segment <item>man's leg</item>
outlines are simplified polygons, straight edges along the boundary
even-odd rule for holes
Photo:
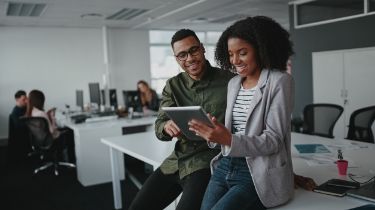
[[[137,194],[135,198],[130,205],[129,210],[161,210],[168,206],[172,202],[176,199],[179,194],[181,193],[182,189],[179,183],[179,178],[178,173],[165,175],[161,171],[159,167],[156,171],[154,171],[146,181],[139,192]]]
[[[176,210],[199,210],[201,205],[204,194],[206,190],[207,185],[210,179],[210,169],[201,169],[185,177],[184,178],[181,182],[181,183],[183,187],[183,192],[180,200],[177,206]]]

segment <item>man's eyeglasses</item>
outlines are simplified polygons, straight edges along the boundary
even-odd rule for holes
[[[197,56],[199,54],[200,46],[195,46],[191,47],[188,51],[183,51],[176,55],[175,55],[178,60],[183,61],[187,60],[188,56],[189,53],[192,56]]]

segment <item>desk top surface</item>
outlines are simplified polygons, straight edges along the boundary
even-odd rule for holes
[[[343,149],[344,158],[354,162],[354,166],[348,169],[348,173],[355,174],[361,176],[365,179],[370,176],[374,176],[375,170],[375,145],[371,144],[344,140],[331,139],[315,136],[296,133],[292,133],[292,156],[294,172],[300,175],[311,177],[319,184],[333,178],[345,179],[349,180],[348,176],[339,176],[336,165],[324,165],[308,166],[306,159],[310,155],[300,155],[294,146],[296,144],[323,144],[332,152],[324,155],[336,157],[336,148]],[[155,166],[160,165],[163,160],[171,153],[174,147],[175,140],[164,142],[157,140],[153,131],[116,137],[103,138],[101,141],[105,144],[115,149]],[[294,199],[287,204],[273,209],[288,210],[312,209],[317,209],[321,210],[325,209],[336,210],[348,209],[369,203],[369,202],[347,196],[343,197],[336,197],[312,192],[301,189],[296,189]]]
[[[71,122],[68,122],[62,123],[66,126],[72,129],[76,129],[85,130],[103,128],[107,128],[116,126],[123,127],[139,126],[144,125],[151,125],[155,123],[156,117],[152,116],[149,116],[145,117],[132,119],[126,118],[120,118],[101,121],[85,123],[75,124]]]

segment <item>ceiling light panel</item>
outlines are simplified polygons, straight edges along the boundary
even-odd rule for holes
[[[38,4],[30,3],[10,2],[8,4],[7,12],[7,16],[11,16],[30,17],[40,17],[42,13],[45,9],[46,8],[46,4],[41,4],[43,3]]]
[[[128,20],[135,19],[133,18],[140,16],[150,10],[148,9],[141,9],[129,8],[125,8],[111,15],[106,18],[108,20]]]

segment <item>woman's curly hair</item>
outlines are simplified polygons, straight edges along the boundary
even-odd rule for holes
[[[267,68],[272,69],[286,70],[286,65],[289,58],[293,53],[292,43],[289,39],[289,33],[271,18],[263,16],[257,16],[253,17],[250,17],[237,21],[223,32],[216,46],[215,55],[215,59],[218,65],[223,69],[235,72],[233,65],[230,62],[228,50],[228,38],[239,38],[249,43],[256,50],[256,59],[257,63],[261,69]]]

